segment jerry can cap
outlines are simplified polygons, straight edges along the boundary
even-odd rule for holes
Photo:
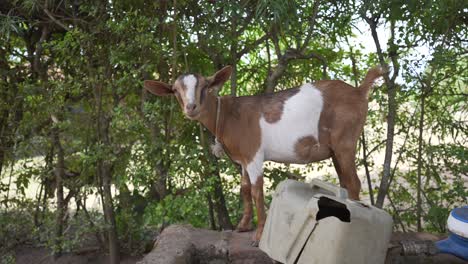
[[[466,207],[457,208],[453,209],[451,213],[452,217],[453,217],[458,220],[465,223],[468,223],[468,206],[464,206]]]

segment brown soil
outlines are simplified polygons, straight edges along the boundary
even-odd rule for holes
[[[88,249],[83,249],[76,253],[68,253],[54,260],[53,255],[52,257],[49,249],[27,246],[18,246],[15,250],[15,259],[17,264],[86,264],[96,264],[109,263],[107,254],[98,250],[92,248]],[[121,256],[121,263],[126,264],[134,264],[142,258],[141,256],[127,256],[123,255],[125,256]]]
[[[153,250],[143,258],[142,256],[121,256],[121,263],[128,264],[141,263],[139,264],[202,263],[268,264],[275,263],[267,255],[257,248],[250,246],[250,239],[253,233],[220,232],[194,228],[190,226],[169,226],[159,237]],[[23,264],[47,264],[51,263],[72,264],[88,263],[92,264],[109,263],[107,254],[94,248],[83,249],[78,252],[66,254],[54,260],[48,249],[26,246],[16,247],[16,263]],[[385,264],[417,264],[421,263],[446,264],[467,264],[467,262],[453,256],[445,254],[408,256],[402,256],[400,241],[437,241],[443,237],[425,233],[407,233],[395,232],[392,236]]]

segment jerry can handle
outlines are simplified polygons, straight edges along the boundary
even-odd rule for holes
[[[343,199],[347,199],[348,197],[348,193],[346,189],[339,187],[334,185],[317,179],[313,179],[310,184],[312,188],[321,188],[331,192],[338,198]]]

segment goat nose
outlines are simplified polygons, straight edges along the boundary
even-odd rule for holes
[[[195,110],[196,106],[196,104],[191,103],[186,105],[186,109],[187,111],[191,111]]]

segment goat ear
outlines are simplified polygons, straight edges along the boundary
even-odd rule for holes
[[[230,77],[232,73],[232,67],[228,65],[229,66],[226,66],[217,72],[211,77],[209,78],[211,82],[210,86],[213,88],[210,88],[217,92],[222,86]]]
[[[172,86],[163,82],[156,81],[150,80],[145,80],[144,83],[144,88],[151,93],[158,96],[162,96],[173,95],[174,93],[173,89],[172,91]]]

